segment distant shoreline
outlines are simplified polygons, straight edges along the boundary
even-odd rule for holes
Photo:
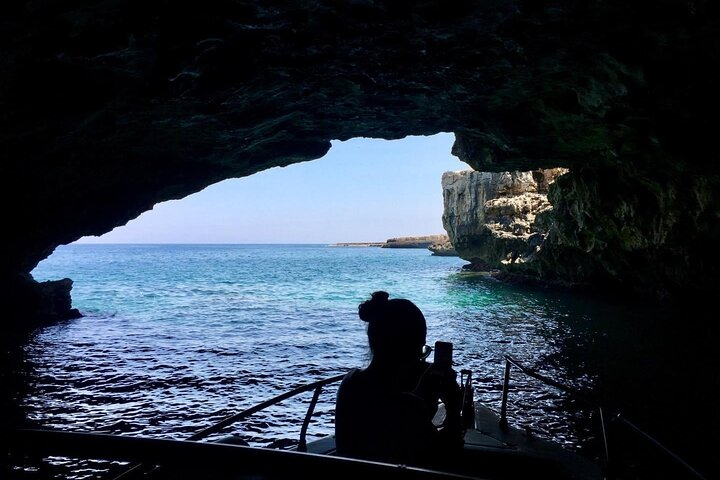
[[[383,242],[340,242],[331,244],[330,246],[341,247],[369,247],[392,248],[419,248],[426,249],[435,244],[441,244],[449,241],[447,235],[443,234],[437,234],[435,235],[414,236],[390,238]]]
[[[334,247],[380,247],[384,246],[387,242],[341,242],[329,244],[329,246]]]

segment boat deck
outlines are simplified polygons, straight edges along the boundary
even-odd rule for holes
[[[451,466],[453,473],[491,480],[542,478],[550,478],[562,480],[590,480],[603,478],[601,470],[597,464],[566,449],[557,444],[534,436],[522,430],[511,427],[504,429],[500,427],[499,418],[493,411],[481,404],[476,404],[475,428],[467,430],[464,437],[465,445],[460,459]],[[335,455],[335,443],[333,435],[307,443],[308,454]],[[434,421],[438,425],[442,420],[443,412],[441,408]]]
[[[116,435],[45,430],[16,429],[8,433],[13,440],[10,454],[23,457],[37,455],[44,457],[49,455],[74,458],[113,459],[132,463],[116,479],[152,478],[156,480],[202,479],[207,478],[242,480],[275,480],[295,478],[333,479],[342,478],[375,478],[443,480],[454,479],[517,480],[521,479],[598,480],[603,478],[599,466],[551,442],[536,438],[514,428],[503,429],[498,426],[499,418],[485,406],[476,404],[476,426],[466,432],[464,450],[440,467],[426,468],[350,459],[336,455],[334,436],[329,436],[307,443],[307,453],[288,450],[251,447],[231,441],[209,442],[158,439]]]

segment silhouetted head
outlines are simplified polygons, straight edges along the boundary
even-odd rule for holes
[[[415,304],[406,299],[389,299],[389,293],[382,291],[375,291],[370,299],[360,304],[358,309],[359,317],[368,324],[367,331],[369,346],[374,359],[409,362],[421,358],[422,349],[426,342],[426,323],[423,313]]]

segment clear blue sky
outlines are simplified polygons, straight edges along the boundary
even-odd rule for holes
[[[469,169],[467,165],[449,153],[455,136],[447,132],[429,137],[410,137],[393,141],[359,138],[343,142],[333,141],[327,156],[317,160],[263,171],[247,177],[220,182],[181,200],[164,202],[125,225],[99,237],[84,237],[77,242],[86,243],[326,243],[360,241],[383,241],[392,237],[444,233],[441,220],[443,206],[441,178],[443,172]]]

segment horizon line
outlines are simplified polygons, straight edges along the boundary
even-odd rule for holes
[[[447,232],[421,235],[402,235],[389,237],[381,240],[371,240],[331,241],[322,242],[318,241],[310,242],[300,241],[258,242],[111,242],[77,241],[58,246],[69,245],[322,245],[345,244],[380,243],[384,243],[391,239],[403,238],[426,237],[430,236],[447,235]]]
[[[352,243],[350,242],[83,242],[77,241],[69,244],[62,244],[65,245],[297,245],[301,244],[308,245],[317,245],[337,243]],[[352,242],[353,243],[377,243],[387,241],[382,239],[382,241]]]
[[[73,242],[69,244],[63,244],[58,246],[79,245],[327,245],[351,243],[385,243],[388,239],[383,240],[353,241],[349,242],[345,241],[321,242]]]

